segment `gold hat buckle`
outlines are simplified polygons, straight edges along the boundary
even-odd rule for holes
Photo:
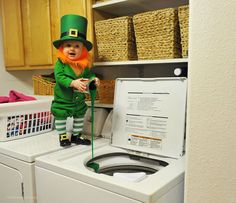
[[[76,29],[69,29],[69,36],[72,37],[78,37],[78,30]]]

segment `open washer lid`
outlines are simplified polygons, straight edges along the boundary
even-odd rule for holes
[[[111,145],[139,152],[177,158],[183,155],[184,141],[186,106],[187,84],[187,78],[118,78],[116,81],[114,105],[113,117],[112,136]]]

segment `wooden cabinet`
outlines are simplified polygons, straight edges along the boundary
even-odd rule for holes
[[[60,37],[60,17],[66,14],[78,14],[87,17],[90,23],[91,15],[91,1],[85,0],[39,0],[35,1],[29,0],[0,0],[3,36],[4,51],[6,70],[21,70],[44,69],[52,69],[56,59],[56,54],[57,50],[53,47],[52,42]],[[91,22],[88,26],[88,33],[91,33]],[[92,40],[92,34],[87,38]]]
[[[2,0],[0,1],[1,5],[1,10],[3,37],[4,52],[5,58],[5,64],[8,66],[23,66],[24,64],[24,55],[23,34],[22,21],[21,14],[21,10],[20,1],[18,0],[6,1],[8,0]]]
[[[22,18],[23,24],[24,41],[24,45],[25,63],[30,66],[52,65],[52,55],[51,40],[50,17],[50,7],[49,0],[39,0],[35,1],[27,0],[22,0],[21,3]]]

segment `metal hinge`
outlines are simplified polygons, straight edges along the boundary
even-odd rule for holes
[[[24,186],[23,181],[21,184],[22,196],[24,199]]]

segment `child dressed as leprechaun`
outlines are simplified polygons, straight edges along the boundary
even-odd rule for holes
[[[81,138],[81,132],[83,128],[83,122],[87,107],[85,100],[85,91],[87,91],[88,82],[92,81],[96,86],[99,85],[99,80],[91,71],[92,63],[91,58],[88,52],[92,49],[92,43],[86,40],[87,24],[87,19],[81,16],[70,14],[71,15],[66,15],[61,18],[61,35],[60,39],[53,42],[53,44],[58,50],[57,61],[55,65],[54,71],[56,82],[54,90],[54,99],[52,103],[51,110],[55,118],[55,127],[59,135],[60,146],[69,146],[73,143],[77,144],[90,145],[90,140]],[[68,117],[73,117],[73,133],[70,140],[66,132],[66,121]]]

